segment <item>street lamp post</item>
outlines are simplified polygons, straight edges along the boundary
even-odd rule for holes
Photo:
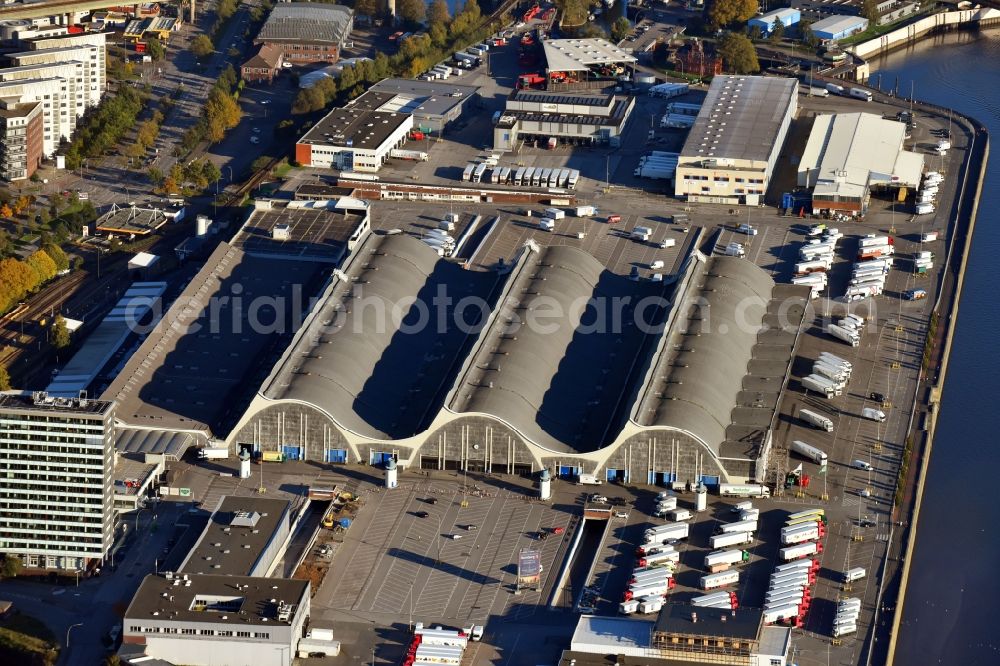
[[[75,623],[68,627],[66,634],[66,648],[68,649],[70,646],[70,635],[73,628],[80,627],[84,623]]]

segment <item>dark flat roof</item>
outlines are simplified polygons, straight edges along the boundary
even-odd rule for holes
[[[391,93],[382,93],[369,91],[346,106],[333,110],[320,120],[299,139],[298,143],[345,147],[349,145],[354,148],[373,149],[379,146],[411,116],[407,113],[376,110],[393,99],[395,95]]]
[[[325,205],[318,201],[300,201],[290,203],[270,202],[270,207],[254,210],[238,234],[232,241],[232,245],[251,255],[272,256],[287,256],[339,263],[345,254],[348,242],[359,235],[366,215],[361,209],[348,206],[338,208],[332,201]],[[271,236],[277,225],[288,225],[289,240],[276,240]],[[363,206],[365,202],[357,201],[356,205]]]
[[[562,104],[585,106],[600,106],[607,107],[615,96],[613,91],[605,92],[597,89],[593,93],[587,94],[583,93],[571,94],[560,92],[549,92],[529,90],[517,90],[512,93],[511,98],[517,101],[535,103]]]
[[[126,621],[150,620],[194,623],[223,623],[231,625],[256,625],[260,624],[289,626],[295,616],[296,606],[303,600],[309,588],[309,581],[293,579],[280,579],[209,575],[188,575],[186,580],[180,578],[183,574],[173,574],[173,579],[166,578],[166,574],[145,576],[125,614]],[[288,617],[279,615],[279,602],[292,605],[293,609]],[[195,604],[196,599],[218,604],[215,608]]]
[[[269,357],[278,358],[300,324],[299,318],[305,314],[290,306],[298,289],[306,301],[318,284],[321,262],[255,257],[222,242],[130,359],[102,396],[119,402],[117,417],[127,425],[162,429],[225,432],[224,424],[237,418],[270,368]],[[275,305],[250,307],[262,297],[280,307],[276,315]]]
[[[244,576],[251,573],[266,546],[289,510],[289,501],[256,497],[224,496],[213,513],[199,540],[179,569],[181,573],[232,576]]]
[[[737,638],[748,640],[757,640],[759,636],[763,611],[759,609],[743,608],[732,610],[716,608],[698,607],[688,604],[666,604],[660,612],[653,629],[654,633],[664,633],[672,635]],[[697,615],[697,622],[692,619],[693,613]]]

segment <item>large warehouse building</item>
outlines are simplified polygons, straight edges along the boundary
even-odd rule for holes
[[[819,114],[815,120],[797,171],[797,185],[813,189],[812,205],[815,215],[828,210],[854,216],[866,214],[872,188],[917,188],[920,183],[924,159],[922,154],[904,150],[906,124],[867,113]]]
[[[726,75],[715,77],[679,157],[675,180],[675,196],[691,201],[710,203],[757,205],[763,201],[792,119],[797,113],[797,81],[786,78]]]
[[[255,45],[270,45],[278,49],[284,62],[298,65],[327,62],[332,63],[338,60],[345,41],[347,41],[353,26],[353,10],[341,5],[300,2],[276,3],[254,41]]]
[[[230,446],[249,445],[256,451],[282,450],[288,457],[318,461],[381,464],[393,458],[400,466],[529,474],[547,468],[569,478],[585,472],[636,483],[743,481],[763,477],[780,393],[787,380],[807,304],[802,288],[777,284],[761,269],[740,258],[691,256],[675,284],[636,282],[612,273],[586,252],[565,246],[542,248],[529,242],[503,272],[472,272],[439,258],[433,250],[411,236],[371,234],[336,275],[227,440]],[[534,300],[559,304],[567,314],[579,303],[594,299],[582,321],[610,321],[611,309],[624,307],[625,325],[588,328],[566,316],[551,330],[531,325]],[[393,327],[384,320],[398,303],[413,304]],[[431,298],[442,291],[459,296],[440,306]],[[428,326],[421,305],[432,308]]]

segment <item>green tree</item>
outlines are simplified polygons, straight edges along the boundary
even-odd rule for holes
[[[763,33],[761,29],[758,25],[754,25],[749,28],[747,33],[749,38],[753,41],[760,41],[763,37]]]
[[[214,52],[215,48],[210,38],[207,35],[201,34],[195,37],[191,42],[189,49],[197,58],[203,58]]]
[[[373,66],[373,74],[376,80],[381,80],[390,76],[391,74],[391,65],[388,56],[380,50],[376,55]]]
[[[215,183],[221,179],[222,175],[221,170],[211,161],[206,159],[201,166],[201,174],[203,179],[209,184]]]
[[[727,71],[738,74],[746,74],[758,72],[760,68],[755,49],[750,39],[743,35],[729,32],[723,35],[718,41],[717,48],[723,59],[724,65]]]
[[[7,554],[3,556],[2,564],[0,562],[0,577],[5,579],[18,577],[23,567],[21,559],[14,555]]]
[[[616,19],[611,26],[611,32],[612,40],[617,43],[626,38],[633,28],[630,22],[626,17],[623,16]]]
[[[817,48],[819,41],[812,30],[812,23],[808,21],[803,21],[799,23],[798,28],[801,42],[806,45],[812,48]]]
[[[779,20],[775,20],[772,28],[769,34],[769,41],[774,44],[780,43],[784,36],[785,30],[783,23]]]
[[[6,367],[0,364],[0,391],[4,391],[11,390],[11,386],[9,373]]]
[[[256,172],[262,170],[268,166],[271,162],[271,158],[264,156],[260,156],[253,161],[251,165],[252,171]]]
[[[706,7],[706,17],[710,28],[715,29],[735,23],[744,23],[758,13],[758,0],[712,0]]]
[[[57,315],[52,325],[51,338],[51,343],[55,349],[62,349],[69,346],[70,342],[70,333],[67,327],[65,320],[61,315]]]
[[[151,167],[148,171],[148,175],[151,182],[154,186],[160,186],[164,179],[164,175],[161,169],[155,167]]]
[[[425,19],[427,11],[427,6],[423,0],[399,0],[396,5],[398,14],[405,22],[412,24],[417,24],[422,23]]]
[[[863,0],[861,10],[861,16],[869,20],[871,26],[879,25],[880,17],[878,9],[878,0]]]
[[[150,56],[153,61],[161,61],[165,56],[165,47],[157,38],[151,38],[146,41],[146,53]]]
[[[374,17],[377,12],[377,7],[376,0],[355,0],[354,10],[356,14],[370,17]]]

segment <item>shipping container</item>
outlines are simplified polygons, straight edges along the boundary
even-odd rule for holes
[[[822,545],[815,542],[808,542],[782,548],[779,551],[779,558],[784,561],[806,557],[822,552]]]

